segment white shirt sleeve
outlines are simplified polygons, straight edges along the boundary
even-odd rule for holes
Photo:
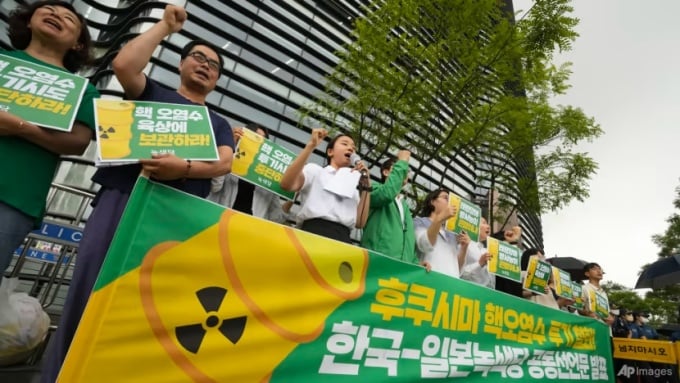
[[[416,238],[416,244],[418,249],[420,253],[426,253],[430,252],[434,250],[434,246],[430,243],[427,232],[428,228],[425,224],[427,221],[418,218],[414,220],[414,226]]]

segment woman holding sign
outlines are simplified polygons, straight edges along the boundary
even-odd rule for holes
[[[352,228],[363,228],[366,222],[369,210],[371,188],[366,167],[356,156],[354,142],[351,137],[341,134],[332,139],[327,146],[326,153],[329,164],[325,168],[313,163],[306,164],[313,151],[324,139],[328,134],[326,129],[313,129],[309,142],[283,175],[280,184],[284,190],[299,192],[301,203],[298,219],[301,223],[300,229],[351,244],[350,232]]]
[[[14,51],[0,51],[0,70],[7,82],[0,87],[0,274],[8,267],[14,251],[22,242],[31,229],[41,222],[45,207],[45,202],[61,154],[79,155],[84,152],[93,136],[94,123],[93,99],[100,96],[93,84],[87,84],[79,105],[65,104],[58,111],[59,103],[47,96],[70,92],[70,80],[59,77],[58,72],[75,72],[91,61],[91,40],[84,17],[77,13],[71,4],[63,1],[41,1],[20,7],[11,12],[9,20],[9,37]],[[26,106],[27,101],[36,112],[60,114],[64,110],[78,110],[71,126],[62,126],[60,130],[43,128],[25,120],[31,116],[15,114],[12,109]],[[22,82],[21,90],[12,88],[10,84]],[[41,94],[33,93],[29,89],[39,89]]]
[[[445,222],[456,215],[456,207],[449,204],[449,192],[443,189],[437,189],[426,196],[421,209],[421,216],[415,218],[414,223],[416,239],[417,252],[420,260],[429,264],[432,270],[457,278],[460,276],[460,271],[465,261],[466,250],[458,250],[456,233],[445,230]]]
[[[220,177],[213,178],[211,182],[211,191],[207,199],[229,208],[272,221],[280,223],[284,222],[284,217],[282,208],[277,195],[269,191],[237,177],[231,173]],[[268,139],[269,135],[266,128],[258,124],[250,123],[245,128],[255,132],[261,136]],[[233,129],[234,142],[237,143],[243,135],[243,128],[237,127]]]

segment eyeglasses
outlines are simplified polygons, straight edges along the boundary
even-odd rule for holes
[[[209,59],[202,53],[197,51],[195,51],[188,54],[188,56],[190,56],[200,64],[208,63],[208,67],[213,70],[219,72],[221,68],[221,66],[219,62],[215,60]]]

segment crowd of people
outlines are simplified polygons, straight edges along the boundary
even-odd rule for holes
[[[387,158],[380,165],[380,181],[370,181],[366,165],[357,158],[353,138],[343,133],[334,137],[326,145],[327,164],[323,167],[308,160],[327,137],[328,131],[313,128],[308,143],[286,170],[280,182],[282,189],[297,193],[296,224],[298,228],[339,241],[352,243],[351,231],[363,228],[360,245],[376,252],[441,273],[557,309],[567,309],[572,302],[557,296],[551,279],[544,294],[529,293],[519,283],[497,277],[487,269],[491,256],[486,249],[486,242],[491,233],[490,225],[482,218],[478,241],[473,241],[465,232],[457,234],[444,229],[444,223],[456,214],[456,208],[449,203],[449,190],[438,189],[428,193],[414,218],[402,190],[409,180],[409,150],[399,150],[395,158]],[[202,198],[207,198],[224,206],[276,222],[284,222],[291,217],[291,202],[282,203],[278,196],[229,174],[236,142],[242,137],[244,128],[232,128],[224,118],[211,111],[210,117],[220,160],[210,162],[186,160],[170,154],[159,154],[135,164],[98,168],[92,179],[100,186],[80,243],[76,265],[58,328],[48,351],[42,381],[51,383],[55,381],[137,177],[143,170],[154,180]],[[0,271],[7,269],[14,251],[44,214],[46,196],[61,154],[83,154],[95,132],[93,100],[100,95],[92,85],[88,85],[71,133],[63,133],[40,128],[6,111],[0,111],[0,225]],[[206,98],[215,87],[223,67],[223,58],[218,47],[206,41],[192,41],[182,49],[178,66],[180,85],[175,91],[165,88],[143,73],[154,51],[167,36],[182,29],[188,13],[181,7],[168,4],[161,20],[123,46],[111,64],[127,99],[205,106]],[[11,13],[9,36],[15,50],[2,53],[73,73],[89,62],[92,44],[84,19],[70,4],[60,1],[41,1],[19,8]],[[652,339],[643,313],[634,313],[630,319],[622,312],[628,336]],[[589,282],[583,291],[601,290],[602,269],[596,264],[589,264],[586,271]],[[498,238],[511,244],[520,242],[521,229],[511,228],[499,233]],[[542,249],[526,249],[522,255],[522,269],[526,270],[530,257],[546,258]],[[256,123],[244,127],[268,138],[268,129]],[[590,310],[581,310],[578,314],[596,317]],[[349,183],[351,191],[336,186]]]

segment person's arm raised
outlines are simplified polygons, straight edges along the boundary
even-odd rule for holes
[[[113,70],[125,92],[126,97],[134,99],[140,96],[145,87],[146,81],[143,71],[150,59],[155,49],[165,37],[172,33],[179,31],[182,27],[187,18],[187,14],[183,7],[172,5],[167,5],[164,11],[163,18],[148,30],[133,39],[124,45],[115,58],[112,63]]]
[[[326,129],[316,128],[312,130],[310,139],[302,151],[288,167],[284,173],[280,182],[280,185],[283,190],[296,192],[300,190],[304,184],[305,179],[304,177],[303,170],[304,166],[315,148],[319,145],[328,134]]]
[[[433,216],[431,220],[431,224],[427,230],[427,237],[431,245],[434,246],[436,243],[439,232],[444,222],[456,214],[456,207],[451,205],[447,205],[446,209],[437,214]]]

